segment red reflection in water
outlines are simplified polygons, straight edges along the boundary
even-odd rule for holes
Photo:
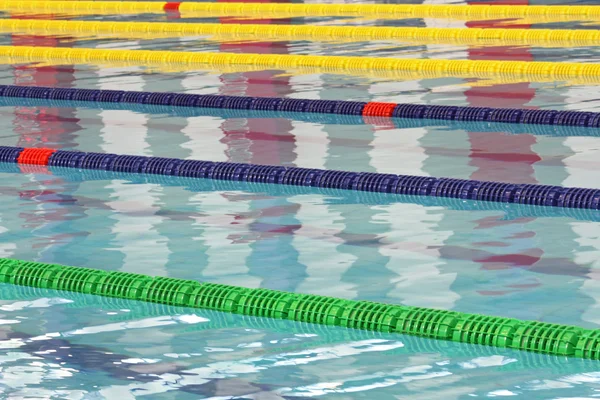
[[[16,107],[15,117],[13,121],[14,131],[20,135],[18,145],[26,147],[34,146],[38,144],[44,147],[56,148],[73,147],[74,133],[81,129],[78,124],[74,108],[30,107]],[[73,66],[45,66],[15,65],[13,68],[16,85],[29,86],[72,87],[75,80],[75,70]],[[71,41],[64,42],[55,37],[48,36],[11,34],[11,43],[16,46],[70,47]],[[54,19],[54,15],[43,15],[26,17],[17,15],[10,18],[17,19]],[[46,118],[53,115],[58,118]]]
[[[19,135],[17,145],[25,147],[31,147],[66,148],[75,147],[75,132],[80,130],[75,108],[35,107],[15,107],[15,115],[13,121],[13,131]],[[14,81],[15,85],[28,86],[72,87],[75,80],[75,70],[73,66],[47,66],[13,65]],[[33,231],[56,221],[66,221],[77,218],[71,215],[73,211],[67,207],[55,207],[52,197],[43,196],[37,201],[46,205],[41,213],[39,209],[34,212],[26,212],[18,214],[24,221],[24,226]],[[11,41],[14,46],[69,47],[72,41],[64,42],[55,37],[45,36],[12,34]],[[51,250],[56,246],[70,242],[77,236],[86,236],[88,232],[82,232],[61,233],[55,232],[46,236],[36,237],[33,248],[41,252]],[[19,167],[23,173],[47,173],[47,166],[27,166],[23,165]],[[54,15],[40,15],[31,17],[17,16],[10,16],[15,19],[54,19]],[[45,185],[41,180],[35,184],[43,190]]]
[[[476,171],[472,173],[471,178],[481,180],[491,180],[518,183],[536,183],[534,164],[542,159],[531,147],[537,142],[535,136],[526,134],[510,135],[499,132],[468,132],[471,149],[469,165],[476,167]],[[464,256],[482,264],[483,270],[501,270],[515,268],[523,268],[549,274],[556,273],[556,262],[543,259],[544,251],[538,247],[534,239],[535,233],[525,228],[526,224],[534,219],[523,219],[508,221],[493,217],[477,220],[478,225],[476,229],[501,229],[506,232],[505,241],[505,254],[496,254],[480,250],[473,250],[472,254]],[[516,83],[512,84],[497,84],[484,87],[473,87],[465,92],[469,105],[477,107],[534,108],[527,105],[535,98],[536,90],[528,83]],[[469,59],[476,60],[504,60],[533,61],[534,57],[527,47],[498,46],[473,49],[468,49]],[[479,294],[487,296],[499,296],[516,291],[534,288],[539,284],[527,285],[517,281],[507,286],[508,290],[479,291]],[[502,21],[489,21],[467,22],[468,28],[487,28],[498,27]],[[509,0],[490,3],[496,5],[506,4],[519,5],[528,5],[528,0]],[[523,24],[517,25],[501,26],[505,29],[515,28],[528,29],[530,25]],[[497,243],[487,246],[501,250]]]
[[[296,140],[292,132],[293,127],[291,121],[284,119],[254,119],[244,119],[226,120],[220,125],[225,137],[220,141],[227,145],[227,155],[231,161],[261,164],[286,165],[294,162],[296,158],[295,145]],[[269,70],[265,71],[251,71],[243,73],[224,74],[219,78],[223,84],[219,93],[225,95],[268,97],[285,97],[292,92],[289,77],[280,75],[285,71]],[[247,227],[252,231],[247,234],[232,234],[228,238],[236,243],[256,242],[263,239],[292,234],[299,229],[302,225],[285,225],[275,226],[258,221],[254,221]],[[289,54],[288,42],[272,42],[224,43],[220,45],[220,50],[224,52],[272,54]],[[253,24],[289,24],[291,19],[264,19],[254,20],[230,18],[220,18],[220,23]],[[266,246],[272,246],[275,253],[277,244],[267,242]],[[235,0],[218,0],[222,2],[230,2]],[[268,3],[273,1],[258,1]]]
[[[228,146],[228,154],[232,161],[266,164],[279,165],[292,163],[296,158],[295,149],[295,139],[291,131],[293,127],[290,120],[284,119],[274,119],[251,119],[245,120],[241,123],[234,121],[226,121],[221,125],[225,138],[221,140]],[[220,94],[265,97],[284,97],[292,92],[289,77],[279,76],[285,71],[252,71],[238,74],[223,74],[220,78],[223,84]],[[246,43],[220,44],[220,50],[224,52],[274,54],[288,54],[288,44],[284,42],[254,42]],[[221,23],[252,24],[289,24],[291,19],[264,19],[254,20],[230,18],[220,18]],[[263,140],[270,135],[277,135],[277,141]],[[272,1],[249,1],[269,3]],[[223,2],[232,2],[229,0],[219,0]]]
[[[499,132],[469,132],[469,137],[472,155],[469,164],[478,168],[472,175],[471,179],[492,180],[520,183],[536,183],[533,165],[542,158],[531,149],[536,142],[534,135],[509,135]],[[464,93],[470,105],[476,107],[491,107],[524,108],[535,96],[535,89],[530,87],[530,83],[515,83],[471,88]],[[476,60],[498,59],[505,60],[533,61],[533,57],[529,49],[525,47],[514,47],[506,46],[485,48],[469,49],[469,59]],[[490,21],[466,22],[467,27],[478,28],[488,28],[497,27],[500,21]],[[508,0],[488,3],[498,5],[504,4],[521,5],[528,5],[528,0]],[[502,28],[515,28],[528,29],[531,25],[509,25]]]

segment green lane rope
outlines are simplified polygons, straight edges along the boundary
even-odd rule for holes
[[[318,336],[310,341],[296,343],[299,349],[312,348],[346,342],[377,338],[388,340],[393,338],[394,333],[372,332],[270,318],[265,318],[227,313],[211,310],[203,310],[200,315],[208,320],[187,326],[179,325],[175,331],[180,339],[210,330],[232,330],[241,327],[264,331],[274,331],[298,334],[309,334]],[[0,284],[0,299],[18,301],[39,299],[45,297],[57,297],[72,301],[59,306],[70,309],[100,308],[106,310],[130,310],[123,313],[117,313],[108,317],[109,322],[123,322],[151,317],[189,314],[192,310],[188,307],[178,307],[146,302],[135,302],[125,299],[101,297],[79,293],[5,284]],[[473,346],[467,343],[456,343],[447,341],[426,339],[405,335],[398,337],[405,346],[389,351],[402,357],[425,353],[437,353],[453,359],[469,359],[501,355],[511,359],[515,358],[514,350],[483,346]],[[552,370],[562,374],[572,374],[574,361],[581,372],[592,372],[597,370],[598,365],[595,360],[569,359],[562,356],[541,355],[523,351],[518,358],[518,362],[511,362],[502,366],[502,370],[527,371],[543,368]]]
[[[163,277],[153,277],[139,274],[99,270],[0,258],[0,282],[33,287],[66,291],[164,304],[172,306],[201,308],[252,316],[273,318],[388,333],[397,333],[444,340],[529,351],[558,356],[570,356],[596,360],[600,360],[600,330],[593,330],[572,326],[462,313],[458,312],[361,301],[346,300],[323,296],[284,292],[265,289],[252,289],[240,287]]]

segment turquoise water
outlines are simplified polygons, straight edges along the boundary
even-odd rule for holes
[[[520,318],[597,328],[600,323],[600,275],[597,271],[600,252],[600,212],[556,209],[312,189],[30,167],[0,164],[0,256],[222,283]],[[4,285],[0,285],[0,397],[55,399],[289,399],[311,397],[339,399],[458,399],[509,396],[530,399],[597,398],[600,387],[599,363],[395,335],[387,335]],[[335,169],[592,187],[598,187],[600,141],[595,131],[574,128],[520,127],[502,124],[445,124],[438,121],[362,121],[332,116],[253,114],[243,118],[222,111],[133,106],[128,110],[77,107],[69,103],[46,104],[0,99],[0,145],[38,147]],[[600,112],[598,88],[563,82],[488,82],[450,78],[402,81],[339,75],[299,75],[287,70],[224,74],[217,71],[155,72],[136,67],[1,65],[0,84],[11,84],[237,95],[388,101],[439,104],[584,110]],[[598,48],[473,47],[436,45],[410,46],[390,42],[356,43],[277,42],[271,43],[218,43],[195,38],[150,40],[78,40],[67,37],[2,35],[2,44],[81,47],[437,58],[597,62]],[[465,22],[433,19],[386,21],[301,18],[270,21],[274,23],[466,27]],[[532,28],[597,28],[596,23],[577,22],[536,24]],[[131,17],[88,16],[76,19],[127,20]],[[145,16],[140,20],[167,21],[165,16]]]

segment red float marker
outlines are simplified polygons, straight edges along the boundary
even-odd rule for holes
[[[387,117],[391,117],[395,108],[398,105],[394,103],[370,102],[365,105],[362,114],[364,116],[374,116]]]
[[[179,9],[181,2],[166,2],[163,8],[164,11],[169,12],[179,12]]]
[[[42,148],[25,148],[20,154],[17,160],[17,164],[42,165],[48,165],[49,158],[56,150],[52,149]]]

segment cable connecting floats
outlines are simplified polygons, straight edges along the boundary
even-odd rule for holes
[[[543,17],[568,17],[572,20],[582,20],[600,17],[600,6],[532,6],[510,5],[437,5],[415,4],[292,4],[270,3],[222,3],[200,2],[88,1],[27,1],[5,0],[0,2],[0,10],[18,11],[53,12],[108,13],[121,14],[177,12],[187,15],[238,16],[256,16],[275,15],[283,17],[311,17],[328,16],[384,18],[450,18],[473,19],[497,19]]]
[[[600,331],[571,326],[463,313],[458,312],[353,300],[264,289],[255,289],[164,277],[153,277],[134,273],[116,272],[16,260],[3,258],[0,262],[0,282],[18,285],[164,304],[171,306],[199,308],[259,317],[263,317],[381,332],[411,335],[435,339],[515,349],[559,356],[572,356],[596,360],[600,359]]]
[[[193,160],[98,153],[77,152],[37,148],[2,147],[0,149],[0,162],[10,162],[22,165],[37,165],[133,173],[151,174],[195,178],[313,187],[419,196],[445,197],[479,201],[598,210],[600,206],[600,189],[572,188],[556,186],[525,184],[418,176],[311,169],[304,168]]]
[[[390,40],[411,43],[475,45],[524,45],[557,47],[596,46],[600,44],[600,30],[510,29],[440,28],[338,26],[284,25],[232,24],[215,24],[143,22],[23,20],[17,19],[0,20],[0,32],[46,35],[62,35],[90,37],[115,37],[137,39],[164,38],[196,36],[207,36],[214,40],[273,40],[278,41],[291,40],[330,41],[380,41]]]
[[[311,71],[352,75],[359,74],[385,73],[391,78],[397,76],[405,79],[407,75],[423,78],[438,78],[442,76],[485,79],[518,77],[530,81],[576,81],[582,83],[600,83],[600,64],[586,63],[572,63],[477,60],[403,59],[366,57],[259,54],[207,53],[114,49],[63,48],[19,46],[0,46],[0,57],[8,58],[13,62],[41,62],[46,63],[112,65],[116,63],[150,67],[172,66],[185,69],[242,67],[247,68]]]
[[[247,111],[260,111],[346,115],[368,117],[445,120],[458,122],[465,121],[522,124],[532,124],[594,128],[600,127],[600,113],[571,111],[511,109],[479,107],[441,106],[427,105],[325,100],[211,95],[206,95],[108,90],[27,86],[0,85],[0,97],[82,102],[127,103],[148,105],[199,108],[208,108]]]

